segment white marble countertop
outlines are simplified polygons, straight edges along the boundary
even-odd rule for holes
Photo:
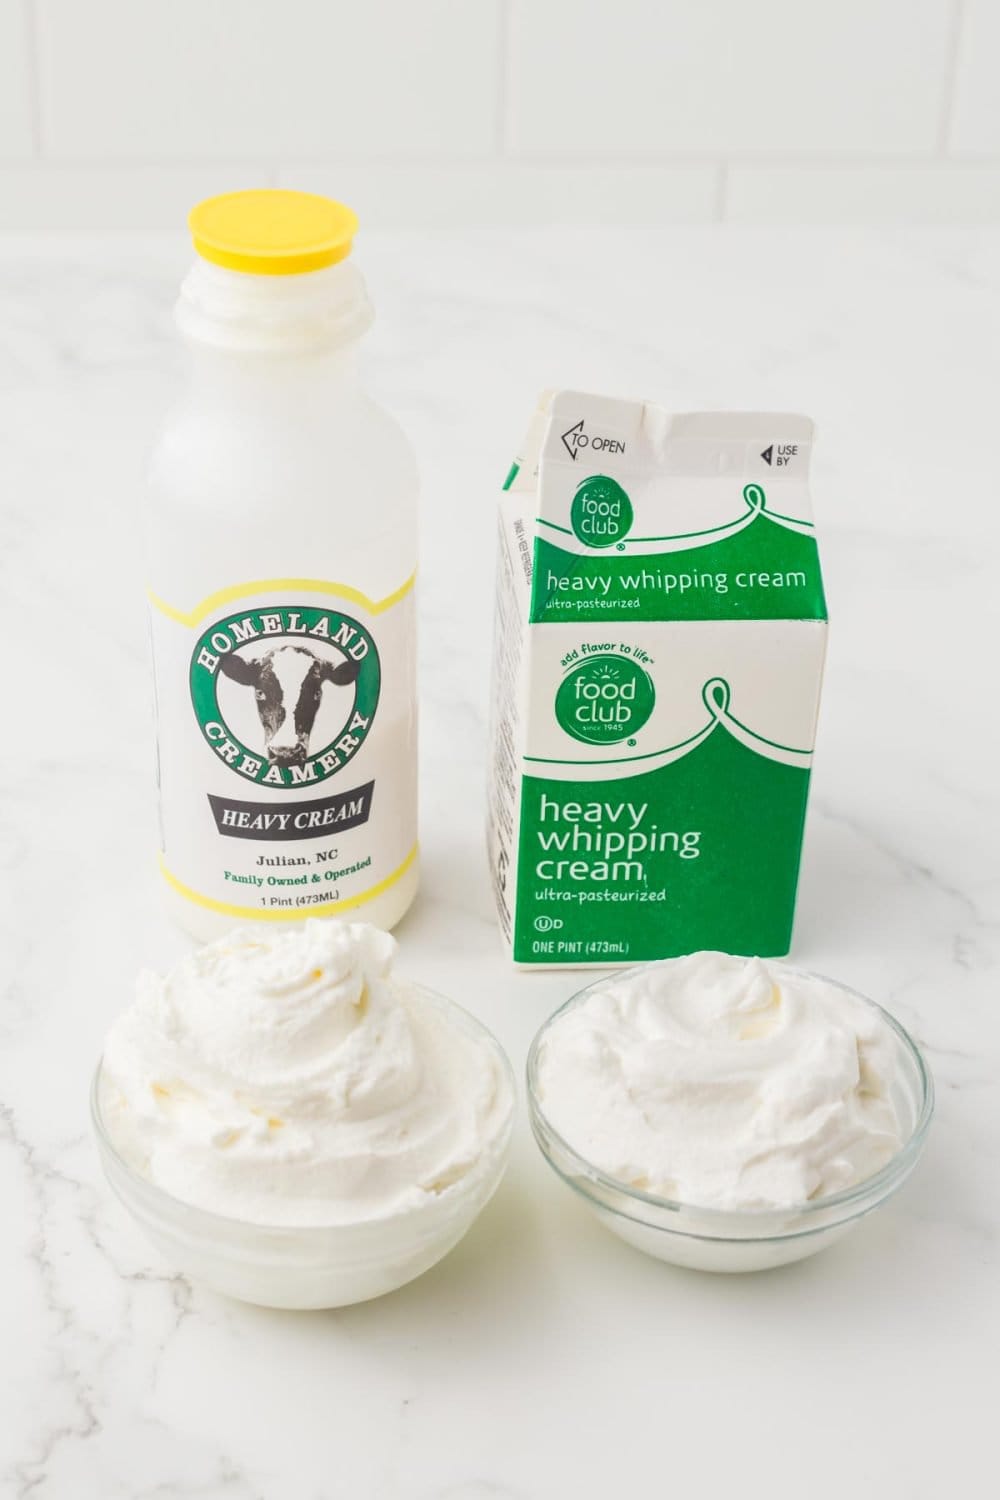
[[[333,1314],[276,1314],[231,1303],[183,1282],[157,1261],[100,1180],[86,1112],[90,1069],[138,968],[180,951],[158,908],[144,612],[136,526],[143,452],[177,374],[169,305],[188,256],[183,240],[7,241],[0,245],[0,548],[5,716],[0,812],[4,1000],[0,1012],[0,1495],[38,1500],[549,1500],[660,1496],[923,1500],[988,1494],[994,1458],[998,1316],[997,1085],[1000,1069],[997,734],[997,408],[1000,397],[1000,234],[701,230],[364,236],[358,252],[381,317],[368,341],[371,383],[412,434],[423,469],[423,896],[400,930],[403,969],[462,1000],[496,1029],[520,1071],[532,1031],[576,982],[575,975],[515,976],[498,950],[481,841],[495,493],[539,387],[561,383],[656,399],[679,408],[733,406],[803,409],[820,425],[814,484],[833,625],[793,956],[886,1002],[922,1042],[938,1080],[938,1115],[919,1171],[891,1205],[824,1256],[765,1275],[716,1279],[648,1261],[600,1229],[546,1170],[522,1119],[507,1182],[465,1242],[430,1274],[390,1298]]]

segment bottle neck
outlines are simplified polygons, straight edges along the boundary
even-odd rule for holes
[[[176,319],[183,335],[197,348],[211,352],[212,358],[198,362],[212,367],[227,355],[241,355],[240,364],[253,364],[242,356],[259,356],[265,365],[271,357],[307,355],[320,362],[333,378],[352,370],[357,341],[372,323],[373,313],[360,272],[349,260],[317,271],[296,275],[268,276],[232,271],[199,259],[184,280],[176,310]]]
[[[293,420],[297,423],[328,422],[333,404],[352,402],[361,395],[357,341],[333,349],[325,348],[267,353],[240,351],[198,340],[190,342],[190,390],[192,397],[206,408],[237,408],[243,420],[252,420],[266,426],[275,421]]]

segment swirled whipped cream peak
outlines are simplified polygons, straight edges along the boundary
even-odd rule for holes
[[[244,927],[188,956],[168,975],[140,974],[135,1000],[110,1029],[102,1061],[100,1107],[105,1127],[119,1154],[137,1173],[184,1202],[256,1224],[315,1225],[374,1220],[415,1206],[458,1187],[504,1136],[514,1102],[499,1050],[422,991],[392,974],[396,942],[372,926],[314,919],[267,934]]]
[[[778,963],[701,951],[681,959],[659,962],[590,990],[551,1024],[538,1058],[537,1091],[544,1115],[577,1154],[625,1184],[686,1204],[729,1210],[793,1207],[847,1188],[877,1173],[902,1145],[903,1127],[893,1098],[901,1045],[879,1012],[835,985]]]

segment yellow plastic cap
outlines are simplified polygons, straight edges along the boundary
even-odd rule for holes
[[[314,271],[341,261],[349,255],[358,224],[357,216],[347,206],[322,196],[286,189],[261,189],[230,193],[204,200],[191,211],[188,221],[197,255],[227,269],[260,275],[287,275]]]

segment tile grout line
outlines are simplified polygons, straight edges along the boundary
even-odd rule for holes
[[[29,104],[30,126],[34,161],[39,162],[44,159],[42,121],[37,13],[34,0],[21,0],[25,29],[26,51],[26,67],[29,83]]]
[[[965,20],[965,0],[952,0],[951,14],[945,53],[944,87],[942,91],[941,110],[938,131],[938,150],[944,156],[949,156],[958,81],[958,65]]]
[[[28,163],[12,159],[0,161],[0,171],[31,169],[46,172],[146,172],[252,167],[280,173],[292,168],[305,171],[334,169],[378,171],[478,171],[490,165],[528,174],[556,170],[583,172],[701,170],[714,174],[752,169],[873,172],[919,170],[993,170],[1000,166],[1000,150],[950,152],[944,160],[937,149],[917,153],[785,153],[772,151],[722,157],[717,153],[662,153],[590,157],[583,155],[506,154],[500,162],[492,152],[460,156],[436,153],[425,156],[331,156],[310,158],[284,152],[278,158],[193,156],[114,158],[54,156],[47,153]]]

